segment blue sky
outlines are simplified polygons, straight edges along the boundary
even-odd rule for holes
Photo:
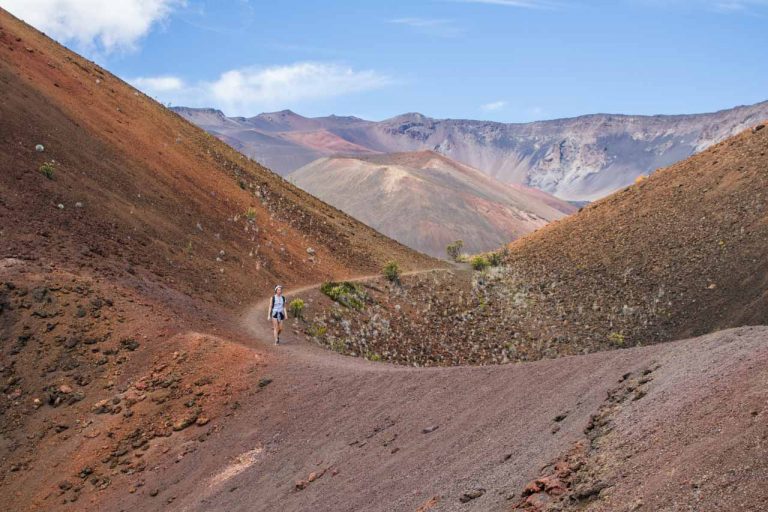
[[[111,0],[107,9],[101,0],[0,0],[0,4],[75,50],[91,58],[167,104],[220,107],[229,115],[247,115],[288,108],[308,116],[335,114],[380,119],[415,110],[431,116],[521,122],[601,112],[642,114],[703,112],[768,100],[768,0],[626,0],[604,1],[537,0],[439,0],[381,1]]]

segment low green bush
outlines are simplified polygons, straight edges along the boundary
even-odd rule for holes
[[[52,180],[54,176],[54,171],[55,169],[54,162],[50,161],[44,163],[39,167],[39,171],[47,178]]]
[[[301,298],[296,298],[289,303],[289,310],[294,318],[303,319],[303,311],[305,307],[305,303]]]
[[[475,255],[470,260],[470,264],[474,270],[479,271],[486,269],[489,265],[489,261],[485,256],[479,255]]]
[[[400,279],[401,273],[399,265],[396,261],[390,261],[386,263],[383,269],[383,273],[387,280],[394,283],[400,283]]]
[[[501,252],[493,252],[488,255],[488,261],[490,265],[491,266],[495,267],[500,266],[503,262],[503,258]]]
[[[307,334],[313,337],[319,337],[325,335],[327,331],[327,327],[322,325],[317,324],[313,324],[307,328]]]
[[[461,251],[463,247],[463,240],[457,240],[450,244],[446,248],[446,252],[450,259],[454,261],[459,261],[461,255]]]
[[[361,286],[355,283],[345,281],[343,282],[327,282],[322,284],[320,288],[321,292],[340,304],[351,309],[359,310],[363,309],[364,303],[367,297]]]
[[[625,336],[621,333],[617,332],[612,332],[608,337],[611,344],[615,346],[622,347],[626,344]]]

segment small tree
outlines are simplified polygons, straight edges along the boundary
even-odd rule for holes
[[[401,273],[399,265],[396,261],[390,261],[386,263],[383,269],[383,273],[386,278],[391,282],[399,284],[400,280]]]
[[[485,269],[489,266],[489,262],[487,258],[481,255],[476,255],[471,258],[470,263],[473,269],[477,271],[481,271]]]
[[[463,240],[457,240],[447,246],[446,249],[447,254],[451,260],[455,261],[459,261],[459,260],[463,246]]]
[[[303,311],[305,306],[305,302],[302,299],[298,298],[293,300],[289,303],[289,309],[293,317],[299,319],[303,319]]]

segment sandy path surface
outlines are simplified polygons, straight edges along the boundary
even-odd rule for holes
[[[507,510],[518,497],[524,485],[583,436],[584,428],[623,374],[659,366],[654,375],[664,386],[649,384],[648,395],[626,407],[637,429],[655,430],[689,404],[691,396],[703,401],[715,399],[696,391],[743,371],[742,362],[768,361],[768,328],[744,328],[668,344],[504,366],[435,368],[406,368],[341,356],[307,343],[287,329],[284,344],[274,347],[263,301],[243,315],[265,364],[263,373],[273,382],[260,389],[257,377],[220,435],[196,446],[181,459],[156,467],[152,484],[120,503],[125,510],[246,511],[379,511],[414,510],[435,496],[431,510]],[[483,488],[484,495],[465,504],[459,500],[464,491]],[[288,291],[287,296],[308,292],[309,288]],[[146,496],[153,488],[159,491],[157,497]],[[560,423],[553,419],[560,414],[568,414]]]

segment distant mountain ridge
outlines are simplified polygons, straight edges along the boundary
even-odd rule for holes
[[[575,211],[573,206],[544,192],[519,185],[502,184],[478,170],[429,150],[424,151],[360,156],[337,156],[318,159],[288,175],[288,179],[306,191],[407,246],[436,257],[445,257],[445,247],[456,239],[464,240],[466,251],[473,253],[491,250]]]
[[[639,176],[675,163],[768,118],[768,101],[704,114],[646,116],[610,114],[593,114],[572,118],[514,124],[472,120],[434,119],[419,113],[408,113],[378,122],[352,117],[335,116],[307,118],[288,110],[260,114],[250,118],[226,116],[218,110],[175,107],[174,111],[279,173],[287,174],[318,158],[339,154],[355,155],[432,150],[478,169],[504,183],[516,183],[543,190],[563,199],[575,201],[595,200],[631,183]]]

